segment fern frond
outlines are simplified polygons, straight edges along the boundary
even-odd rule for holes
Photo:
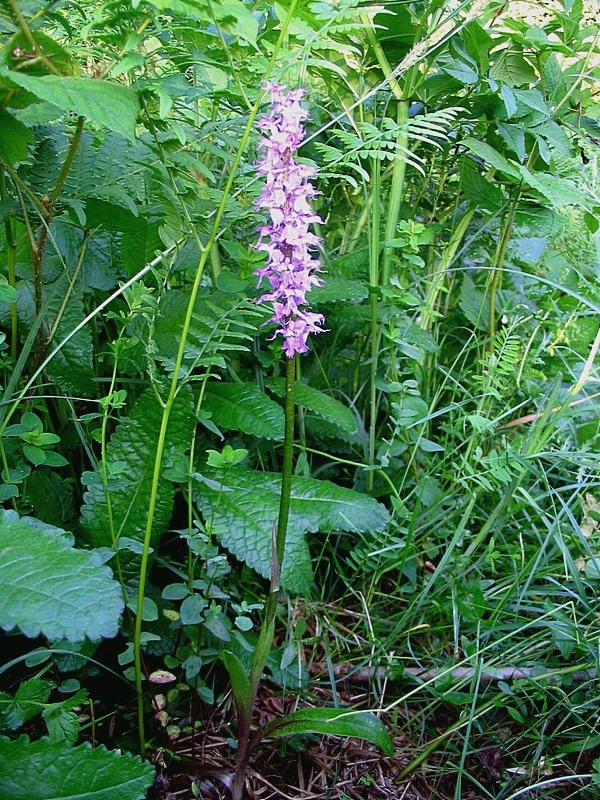
[[[194,380],[205,376],[212,368],[222,369],[226,368],[225,352],[247,352],[251,341],[258,333],[266,314],[259,310],[247,299],[240,300],[228,295],[216,293],[210,299],[204,295],[198,299],[186,341],[180,377],[184,380]],[[185,292],[169,292],[162,301],[154,333],[155,357],[163,366],[169,374],[173,373],[188,297]]]

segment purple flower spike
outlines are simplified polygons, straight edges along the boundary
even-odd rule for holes
[[[308,230],[312,223],[323,221],[312,210],[310,202],[317,192],[309,180],[316,174],[314,168],[297,162],[293,156],[305,136],[304,122],[309,118],[308,111],[301,105],[304,89],[292,90],[267,82],[264,88],[271,93],[271,112],[260,120],[259,126],[264,135],[259,144],[265,154],[256,171],[266,177],[265,187],[255,205],[268,211],[271,221],[259,229],[259,242],[257,249],[267,254],[266,266],[256,271],[260,284],[264,278],[269,281],[272,291],[262,295],[258,300],[272,303],[274,312],[270,320],[279,324],[273,338],[279,334],[284,338],[283,349],[288,358],[308,350],[307,341],[309,334],[322,332],[323,316],[310,311],[305,295],[314,286],[322,286],[322,281],[316,273],[321,271],[320,262],[311,252],[313,248],[322,246],[320,238]]]

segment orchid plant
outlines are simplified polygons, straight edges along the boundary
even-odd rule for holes
[[[260,284],[266,279],[272,290],[260,296],[259,301],[272,303],[273,313],[269,321],[278,325],[273,338],[282,335],[286,377],[284,402],[285,426],[280,502],[278,520],[273,522],[271,580],[269,596],[249,675],[236,655],[228,651],[222,652],[223,661],[230,675],[238,722],[238,745],[235,772],[231,788],[233,800],[242,800],[251,748],[263,735],[285,735],[310,732],[368,737],[390,754],[391,743],[382,722],[374,714],[336,709],[305,709],[269,724],[251,738],[251,719],[259,685],[273,642],[277,602],[289,517],[292,481],[294,431],[294,391],[297,355],[307,352],[309,334],[323,332],[324,316],[310,310],[306,296],[313,286],[322,285],[320,261],[313,252],[322,245],[320,238],[308,229],[311,225],[322,221],[309,204],[317,192],[311,181],[317,172],[312,166],[299,163],[294,156],[305,136],[305,125],[310,113],[302,104],[305,91],[265,82],[264,87],[270,94],[270,113],[262,117],[258,124],[264,135],[259,144],[265,155],[257,168],[258,173],[265,176],[265,186],[255,205],[269,213],[270,221],[260,227],[257,249],[267,254],[266,265],[255,272]]]

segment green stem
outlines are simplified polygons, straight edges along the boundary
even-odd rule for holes
[[[117,534],[115,530],[111,496],[109,487],[106,452],[107,438],[107,430],[110,407],[114,390],[116,384],[118,363],[118,351],[115,349],[114,358],[114,362],[109,389],[102,410],[101,439],[101,467],[103,484],[107,506],[108,525],[110,534],[112,547],[114,552],[114,561],[119,582],[121,586],[123,598],[126,606],[128,599],[119,555]]]
[[[135,678],[137,697],[138,730],[141,755],[145,755],[146,745],[145,741],[143,693],[142,687],[141,640],[142,613],[149,558],[150,544],[162,467],[162,462],[169,420],[178,389],[179,375],[197,296],[207,259],[218,237],[220,225],[239,164],[251,133],[262,99],[262,92],[251,109],[235,158],[229,170],[229,176],[214,218],[213,226],[205,247],[201,254],[184,319],[179,345],[168,395],[164,405],[154,461],[152,480],[139,574],[133,647]],[[292,0],[264,77],[268,79],[274,67],[288,28],[291,22],[298,0]]]
[[[370,275],[369,279],[370,299],[371,355],[370,398],[368,461],[370,467],[374,467],[375,455],[376,425],[377,409],[377,390],[376,385],[379,343],[378,314],[379,262],[380,205],[380,165],[378,159],[373,159],[372,166],[372,180],[373,184],[372,195],[370,257]],[[373,488],[374,474],[372,470],[367,474],[367,487],[370,492]]]
[[[238,709],[238,746],[235,773],[232,788],[232,800],[241,800],[250,753],[250,738],[252,713],[261,677],[272,646],[278,595],[280,586],[281,567],[283,562],[290,510],[293,464],[294,432],[294,397],[296,362],[296,357],[286,359],[285,392],[284,406],[285,418],[285,428],[282,473],[279,513],[277,523],[273,530],[272,553],[271,584],[265,615],[253,657],[250,674],[250,702],[246,707]]]
[[[8,280],[9,284],[13,289],[16,288],[16,247],[13,235],[12,226],[9,213],[7,213],[4,221],[6,245],[8,276]],[[17,353],[18,323],[17,304],[14,302],[10,304],[11,326],[11,342],[10,347],[11,357],[16,361]],[[7,202],[8,197],[5,172],[4,168],[0,164],[0,198],[3,203]]]
[[[60,72],[52,62],[45,54],[37,42],[27,21],[22,13],[16,0],[6,0],[26,40],[31,47],[34,53],[39,57],[42,62],[51,73],[58,75]]]
[[[68,150],[67,154],[56,183],[49,199],[49,205],[53,208],[61,193],[63,188],[77,151],[83,131],[85,123],[85,116],[78,116],[75,131]]]
[[[509,242],[511,237],[515,218],[521,193],[521,189],[518,189],[515,196],[504,220],[500,236],[498,240],[496,251],[488,284],[489,300],[489,348],[491,353],[494,348],[494,341],[496,333],[496,297],[497,291],[501,288],[503,269]]]
[[[403,100],[398,102],[397,111],[397,123],[399,127],[396,143],[398,148],[393,167],[391,188],[387,210],[387,216],[382,266],[382,285],[389,285],[394,248],[387,243],[395,238],[401,207],[406,169],[406,152],[408,148],[408,102]]]

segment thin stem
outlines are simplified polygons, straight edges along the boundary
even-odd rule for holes
[[[382,266],[382,285],[388,285],[390,279],[393,249],[388,243],[395,238],[403,195],[406,170],[406,153],[409,141],[407,122],[408,122],[408,102],[402,100],[397,103],[397,124],[399,129],[396,142],[398,149],[393,166],[392,181],[388,205]]]
[[[68,150],[67,154],[56,183],[49,199],[49,205],[53,208],[61,193],[76,154],[82,135],[85,123],[85,116],[78,116],[75,131]]]
[[[378,313],[379,261],[380,205],[380,165],[377,159],[372,160],[372,180],[373,186],[372,195],[370,256],[370,273],[369,284],[370,294],[371,360],[369,433],[368,454],[368,462],[370,467],[374,466],[375,456],[376,422],[377,414],[377,389],[376,384],[378,360],[379,342]],[[370,492],[373,488],[374,474],[371,470],[367,476],[367,487]]]
[[[45,54],[43,50],[37,42],[27,21],[22,13],[16,0],[7,0],[7,3],[13,13],[19,27],[28,43],[32,48],[34,52],[50,72],[56,75],[60,74],[59,70]]]
[[[235,773],[232,788],[232,800],[241,800],[250,753],[250,732],[252,713],[261,677],[272,646],[278,595],[280,587],[281,568],[284,556],[290,509],[293,466],[294,431],[294,396],[296,365],[297,357],[286,359],[285,392],[284,406],[285,418],[285,428],[280,503],[277,523],[273,528],[271,582],[265,615],[253,657],[250,674],[250,702],[247,707],[238,709],[238,747]]]
[[[7,212],[4,222],[6,245],[8,276],[9,285],[14,289],[16,288],[16,247],[13,235],[12,226],[10,216]],[[16,361],[17,353],[18,323],[17,304],[14,302],[10,304],[11,324],[11,339],[10,350],[12,359]],[[0,198],[4,204],[8,198],[5,171],[0,164]]]
[[[164,405],[154,462],[152,479],[140,566],[133,647],[135,678],[137,697],[138,730],[141,755],[145,754],[144,710],[142,684],[141,644],[142,613],[149,559],[150,544],[162,467],[162,462],[169,420],[178,389],[179,375],[197,296],[207,260],[219,234],[219,228],[238,167],[252,130],[262,99],[262,91],[251,110],[235,157],[229,171],[229,176],[214,218],[213,226],[205,247],[201,254],[191,291],[185,316],[168,395]],[[297,4],[297,0],[292,0],[264,77],[268,79],[273,69]]]

